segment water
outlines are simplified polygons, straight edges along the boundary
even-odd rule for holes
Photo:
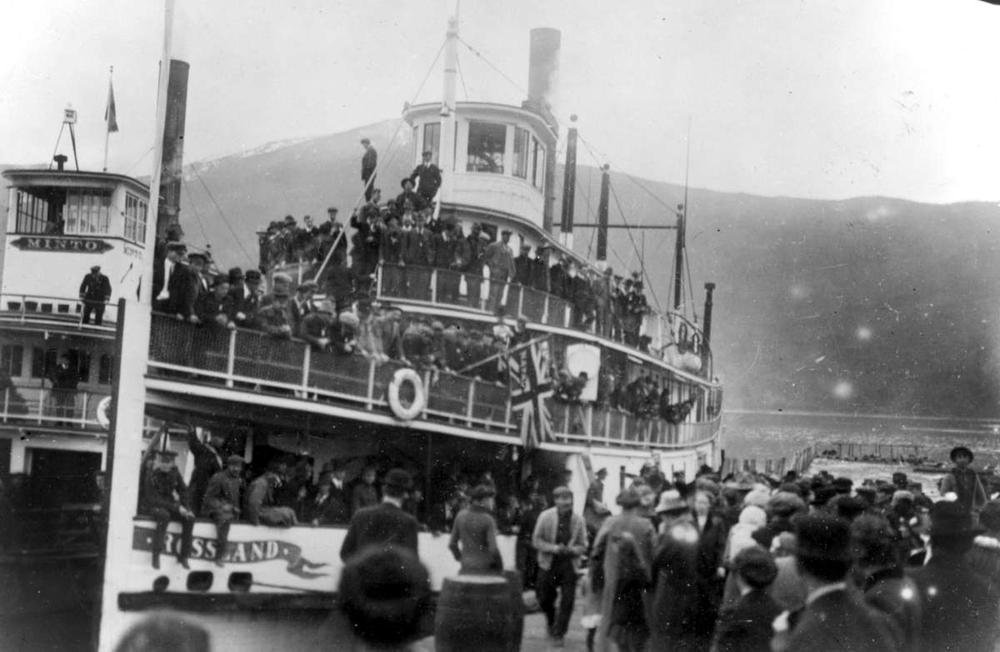
[[[874,445],[916,445],[921,447],[921,453],[933,460],[947,461],[949,451],[956,445],[966,445],[975,452],[975,466],[1000,464],[1000,420],[884,415],[867,416],[814,413],[757,413],[729,411],[724,414],[722,440],[727,455],[742,458],[770,459],[789,458],[804,447],[812,445],[820,452],[825,445],[839,442]]]

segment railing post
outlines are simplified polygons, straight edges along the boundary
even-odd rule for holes
[[[547,293],[544,294],[543,308],[541,322],[542,323],[547,325],[548,322],[550,295]]]
[[[623,414],[622,416],[620,432],[620,438],[623,443],[626,439],[626,430],[628,423],[630,419],[629,415]]]
[[[234,381],[233,377],[235,369],[236,339],[238,330],[234,329],[229,332],[229,337],[226,366],[226,372],[227,376],[226,381],[226,386],[230,388],[234,387]]]
[[[430,390],[431,384],[430,380],[432,372],[429,370],[425,372],[423,379],[426,399],[424,409],[421,415],[422,418],[427,419],[427,407],[430,402]]]
[[[564,404],[564,413],[562,433],[569,434],[570,430],[570,420],[571,404]]]
[[[369,360],[367,392],[367,404],[366,404],[368,411],[373,409],[374,384],[376,363],[374,357]]]
[[[602,431],[602,436],[605,441],[610,441],[610,418],[611,410],[607,408],[604,412],[604,425]]]
[[[383,297],[383,291],[382,287],[383,277],[383,269],[384,265],[381,263],[379,263],[376,268],[376,297],[380,299]]]
[[[80,423],[81,429],[86,427],[87,410],[88,406],[89,392],[82,392],[83,397],[81,411]]]
[[[517,314],[514,316],[518,317],[523,314],[524,287],[525,286],[519,285],[518,288],[518,299]]]
[[[301,385],[303,394],[303,398],[308,398],[308,385],[311,362],[311,346],[305,343],[304,348],[303,366],[302,370]]]
[[[3,419],[5,423],[8,419],[9,411],[9,399],[10,387],[6,387],[4,390],[3,407]]]
[[[45,388],[40,388],[39,395],[38,414],[37,419],[37,423],[41,425],[43,416],[46,394]]]
[[[437,269],[433,268],[431,271],[431,303],[437,303]]]
[[[466,416],[467,424],[470,428],[472,426],[473,408],[475,395],[476,381],[470,381],[467,396],[467,403]]]
[[[504,422],[505,426],[511,426],[511,419],[512,409],[511,402],[509,396],[506,401]]]
[[[585,425],[585,433],[588,439],[591,440],[593,431],[593,420],[594,412],[592,403],[588,403],[585,410],[585,417],[584,421]]]
[[[572,307],[567,303],[564,307],[564,313],[563,326],[566,328],[570,328],[572,321]]]

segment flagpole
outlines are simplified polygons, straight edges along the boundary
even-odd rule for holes
[[[103,172],[107,172],[108,166],[108,155],[110,131],[110,117],[107,111],[110,109],[110,104],[106,110],[105,120],[106,126],[106,133],[104,153],[104,157]],[[108,99],[110,102],[112,84],[113,70],[113,65],[109,67],[109,95]]]

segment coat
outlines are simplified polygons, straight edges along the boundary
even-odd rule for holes
[[[110,299],[112,292],[110,282],[107,276],[98,272],[89,274],[84,277],[79,290],[79,296],[84,302],[105,303]]]
[[[244,483],[241,477],[232,477],[225,469],[214,474],[210,479],[205,490],[203,500],[200,505],[201,515],[211,518],[236,518],[242,512],[241,508],[244,490]]]
[[[1000,591],[970,565],[963,556],[934,551],[926,565],[913,571],[911,576],[918,586],[923,610],[921,641],[925,650],[951,650],[969,652],[993,650],[997,637],[1000,618]]]
[[[484,263],[489,268],[491,280],[496,281],[506,281],[513,278],[516,272],[512,253],[509,246],[501,241],[496,241],[489,244],[486,248],[484,254]]]
[[[650,568],[652,564],[655,531],[651,523],[647,518],[633,512],[626,511],[620,514],[606,518],[596,536],[592,552],[592,565],[603,564],[604,574],[604,585],[601,598],[601,644],[604,645],[612,619],[615,594],[618,583],[620,562],[619,555],[619,543],[623,533],[628,532],[634,537],[642,566]]]
[[[545,570],[551,569],[555,551],[557,547],[556,538],[558,531],[558,510],[555,506],[543,511],[539,516],[532,535],[532,545],[536,549],[539,568]],[[587,551],[587,536],[585,524],[581,516],[574,512],[571,516],[570,527],[571,533],[568,545],[574,553],[572,561],[575,568],[579,568],[580,558]]]
[[[167,290],[169,295],[166,305],[166,312],[173,314],[179,314],[185,318],[196,315],[196,307],[198,298],[201,292],[201,282],[198,274],[184,262],[177,262],[167,282]]]
[[[425,200],[431,200],[436,194],[442,182],[442,177],[440,168],[432,163],[428,164],[420,163],[413,171],[409,178],[418,184],[416,190]]]
[[[169,511],[174,511],[180,506],[187,507],[187,488],[177,468],[173,467],[168,471],[154,469],[144,474],[140,499],[141,511],[148,513],[154,509],[165,509]]]
[[[194,510],[201,510],[207,487],[211,479],[225,467],[222,453],[199,439],[196,433],[193,429],[188,432],[187,441],[189,450],[194,459],[194,466],[190,480],[190,492],[191,498],[190,503]]]
[[[941,480],[940,492],[942,496],[950,491],[957,494],[957,501],[965,507],[967,511],[978,511],[984,506],[988,499],[982,484],[977,473],[970,468],[960,469],[954,467]]]
[[[362,509],[355,513],[352,518],[340,551],[341,559],[346,560],[370,546],[387,546],[394,545],[411,550],[414,554],[418,554],[418,524],[415,517],[390,502],[382,502],[380,504]]]
[[[377,152],[375,148],[368,145],[362,158],[361,175],[362,180],[367,181],[371,175],[375,173],[377,166]]]
[[[331,486],[329,493],[325,495],[319,493],[306,505],[306,521],[316,521],[321,525],[342,524],[349,522],[349,507],[346,489],[342,487]]]
[[[887,616],[867,606],[856,590],[840,588],[821,595],[808,604],[797,617],[788,641],[788,649],[797,652],[856,652],[860,650],[875,652],[893,652],[899,649],[900,633]]]
[[[890,617],[903,635],[903,650],[907,652],[916,652],[923,649],[920,643],[922,616],[922,602],[917,598],[919,591],[914,581],[904,575],[902,569],[888,568],[869,574],[864,580],[862,586],[865,602],[870,606]]]
[[[402,260],[406,265],[429,266],[433,263],[433,247],[431,239],[432,235],[429,230],[425,229],[421,230],[415,228],[408,231],[404,231],[402,243]]]
[[[696,527],[690,523],[681,522],[675,525],[660,537],[653,560],[652,573],[654,588],[650,614],[652,641],[651,649],[688,650],[703,650],[707,648],[715,620],[700,609],[702,599],[697,569],[698,559],[698,535]]]
[[[496,540],[497,534],[497,527],[493,516],[486,510],[476,505],[471,506],[460,511],[454,520],[449,547],[456,560],[461,563],[461,573],[480,574],[503,571],[503,564]]]
[[[717,623],[712,652],[770,652],[770,643],[773,633],[772,623],[782,610],[764,590],[753,590],[738,599],[733,605],[722,610]]]

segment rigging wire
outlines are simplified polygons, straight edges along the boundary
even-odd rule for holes
[[[128,169],[126,173],[127,176],[133,176],[132,174],[136,167],[153,151],[154,147],[151,145]]]
[[[193,165],[190,168],[194,173],[199,182],[222,219],[223,223],[248,261],[250,265],[254,264],[253,258],[247,250],[236,233],[225,214],[198,172],[197,167]]]
[[[208,244],[209,240],[202,221],[201,216],[195,204],[192,199],[189,199],[189,205],[194,213],[196,221],[203,238],[204,243]],[[188,197],[192,197],[191,189],[188,183],[182,179],[182,185]]]
[[[462,85],[464,96],[467,102],[469,98],[469,95],[464,76],[461,65],[460,58],[456,52],[456,66],[459,79]]]
[[[521,86],[521,85],[509,76],[501,69],[490,61],[484,54],[475,48],[459,36],[458,40],[468,49],[502,77],[512,85],[526,97],[528,96],[528,91]]]

